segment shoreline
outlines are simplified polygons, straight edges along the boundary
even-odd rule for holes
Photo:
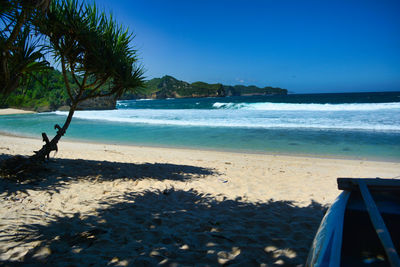
[[[133,147],[140,147],[160,149],[172,149],[193,151],[214,152],[230,153],[239,154],[245,154],[258,155],[292,157],[305,158],[309,158],[333,160],[349,160],[375,162],[379,162],[400,163],[400,158],[396,160],[397,159],[380,158],[364,157],[356,158],[358,157],[344,156],[326,155],[312,154],[290,153],[279,152],[275,153],[264,152],[248,150],[222,149],[203,148],[189,147],[183,147],[167,146],[143,144],[139,144],[117,143],[97,141],[64,137],[60,142],[83,143],[87,144],[104,145],[111,145]],[[0,136],[6,136],[39,140],[42,138],[38,136],[19,134],[21,133],[13,133],[5,132],[0,130]]]

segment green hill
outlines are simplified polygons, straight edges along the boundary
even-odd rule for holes
[[[254,86],[234,85],[236,86],[224,86],[224,91],[225,89],[226,96],[236,96],[257,95],[265,95],[278,94],[282,94],[286,95],[288,90],[284,89],[275,87],[264,87],[262,88]]]
[[[139,94],[126,94],[121,97],[121,99],[151,98],[155,99],[174,98],[201,97],[219,97],[230,96],[253,95],[281,94],[286,95],[287,91],[286,89],[270,87],[266,87],[260,88],[261,87],[239,85],[233,86],[223,85],[219,83],[215,84],[210,84],[203,82],[198,82],[190,83],[178,80],[171,76],[167,75],[161,78],[155,78],[147,81],[144,90],[145,93]]]

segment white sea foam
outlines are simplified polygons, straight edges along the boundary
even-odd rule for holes
[[[260,110],[270,110],[293,111],[369,111],[391,109],[395,109],[400,110],[400,102],[384,103],[368,103],[346,104],[304,104],[282,103],[263,102],[261,103],[231,103],[217,102],[213,104],[213,108],[218,109],[237,109]]]
[[[400,111],[389,110],[373,111],[372,112],[360,110],[323,112],[308,111],[300,112],[296,110],[286,110],[282,111],[272,110],[248,110],[244,109],[234,110],[216,109],[212,110],[196,109],[177,110],[171,109],[128,109],[126,110],[94,111],[77,111],[73,117],[89,120],[99,120],[113,122],[136,124],[159,125],[184,126],[220,127],[247,128],[291,128],[336,129],[371,130],[380,131],[400,131]],[[68,112],[63,112],[57,111],[56,114],[66,116]]]

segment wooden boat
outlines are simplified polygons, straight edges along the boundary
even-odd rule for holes
[[[338,178],[338,188],[343,191],[328,210],[325,215],[314,239],[307,261],[306,266],[326,266],[330,267],[347,266],[393,266],[400,267],[399,253],[400,249],[400,179],[368,179]]]

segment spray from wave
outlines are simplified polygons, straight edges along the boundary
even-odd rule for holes
[[[255,103],[231,103],[217,102],[213,104],[213,109],[236,109],[259,110],[292,111],[369,111],[380,110],[395,109],[400,110],[400,102],[384,103],[377,103],[343,104],[304,104],[282,103],[273,103],[269,102]]]

